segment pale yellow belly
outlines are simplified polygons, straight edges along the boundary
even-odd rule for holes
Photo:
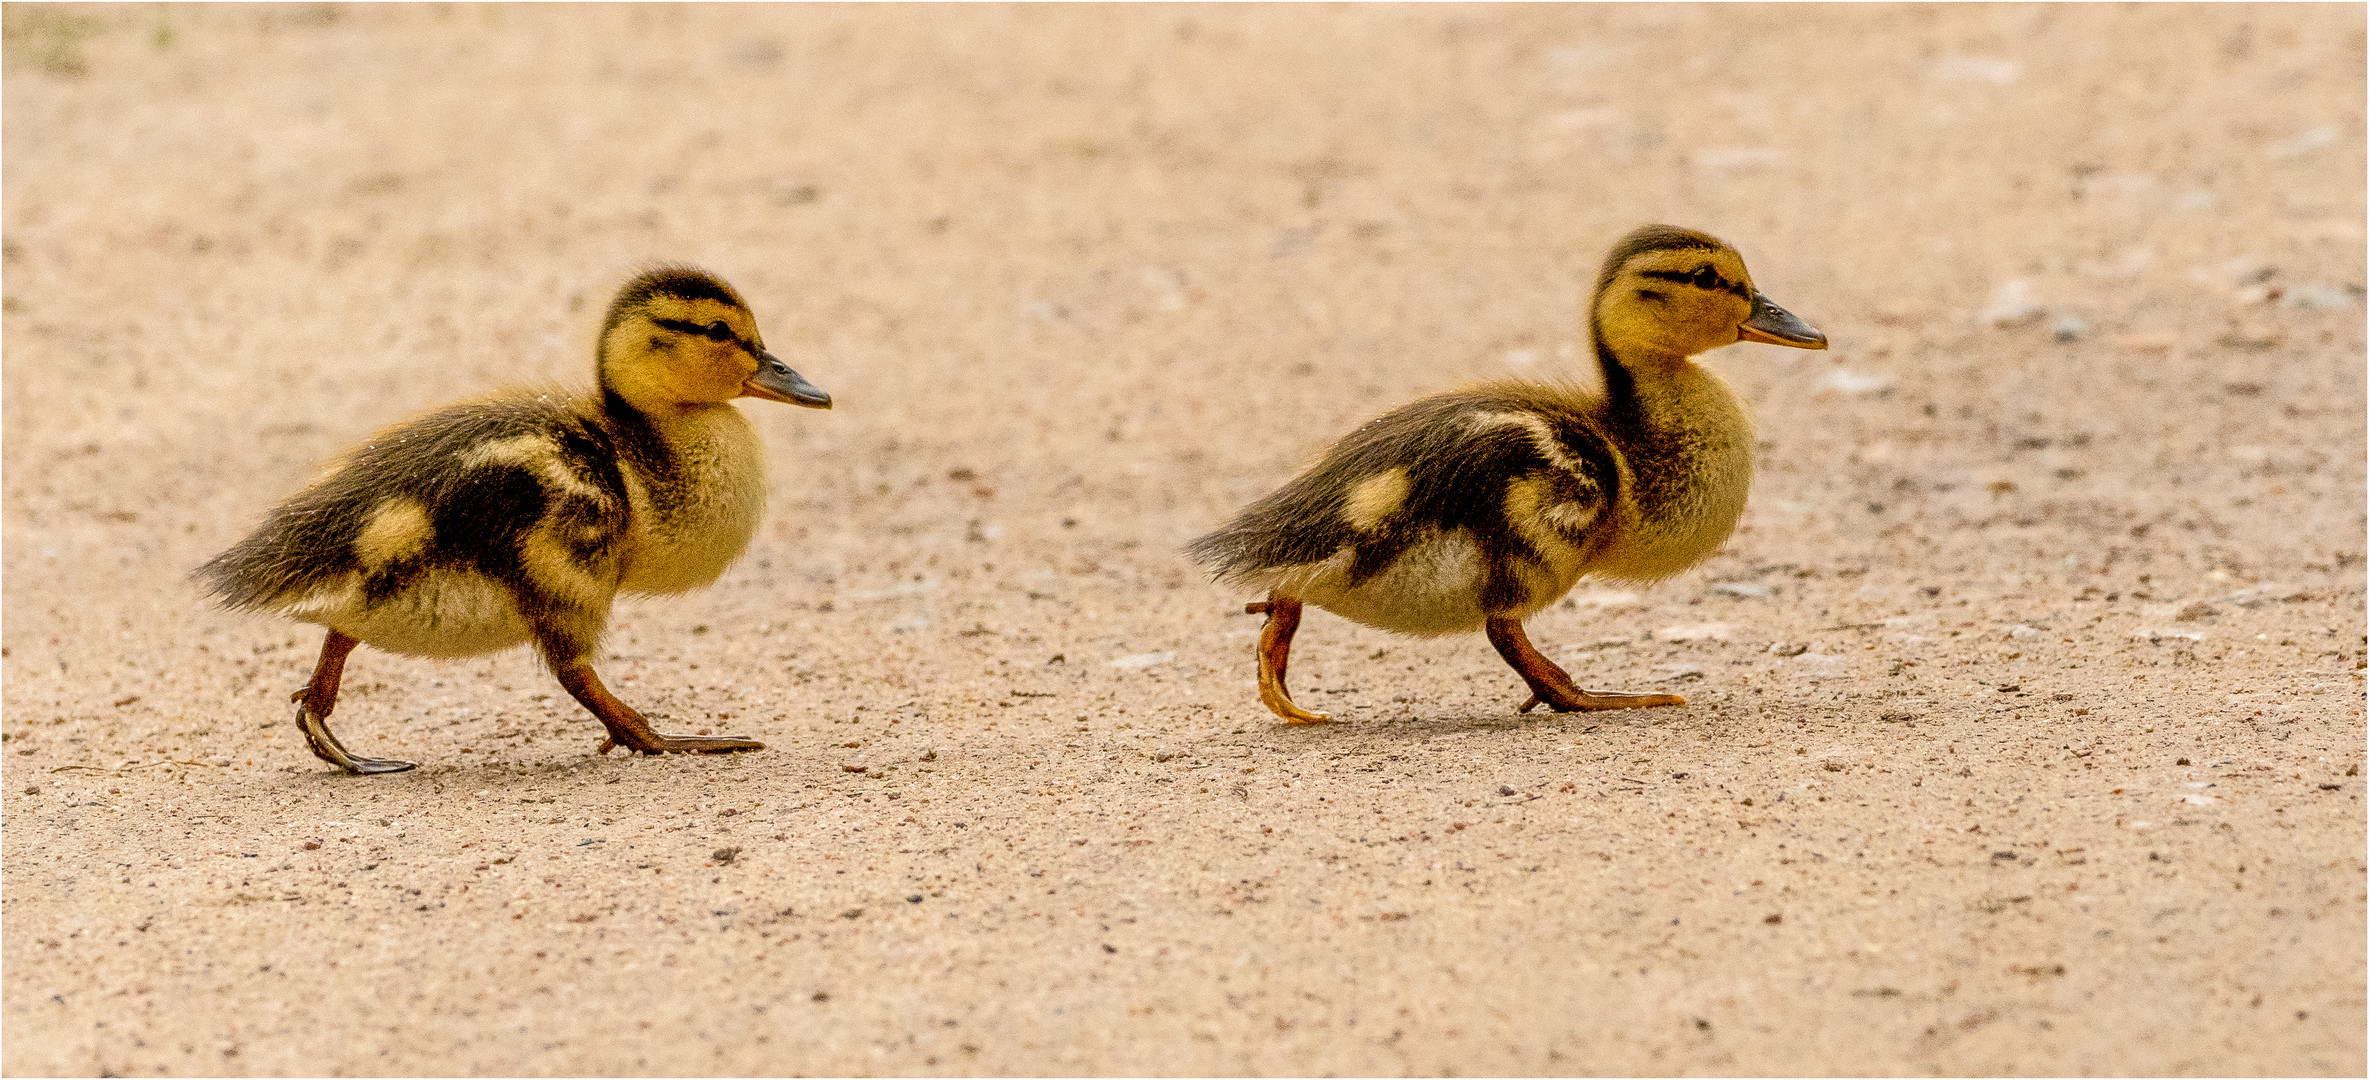
[[[1435,533],[1415,543],[1386,568],[1353,585],[1348,578],[1352,555],[1347,549],[1326,561],[1281,571],[1272,578],[1275,589],[1353,621],[1400,633],[1428,636],[1477,630],[1494,614],[1523,618],[1549,605],[1569,591],[1582,573],[1577,553],[1566,547],[1547,549],[1540,561],[1518,560],[1513,569],[1523,598],[1512,611],[1490,612],[1481,603],[1489,569],[1479,547],[1465,530]]]
[[[469,657],[516,646],[532,640],[534,630],[520,612],[509,590],[474,574],[431,571],[403,592],[374,604],[364,604],[358,579],[322,587],[284,610],[294,619],[323,625],[380,649],[403,654],[447,658]]]

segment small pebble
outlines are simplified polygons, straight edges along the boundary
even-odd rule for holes
[[[1976,316],[1978,324],[1992,328],[2006,328],[2030,323],[2040,318],[2045,312],[2030,281],[2023,279],[2014,279],[2003,283],[1996,288],[1985,306]]]
[[[2090,328],[2086,321],[2075,315],[2067,315],[2058,319],[2052,327],[2052,338],[2059,343],[2069,343],[2087,335]]]
[[[742,849],[737,846],[718,848],[711,853],[711,860],[719,864],[729,864],[735,861]]]

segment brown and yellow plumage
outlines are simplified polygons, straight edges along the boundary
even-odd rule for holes
[[[1427,636],[1482,628],[1533,690],[1531,703],[1566,710],[1683,703],[1676,696],[1585,693],[1529,644],[1520,621],[1561,597],[1583,576],[1647,580],[1673,575],[1712,553],[1731,531],[1750,489],[1752,432],[1748,414],[1724,383],[1689,357],[1742,339],[1821,349],[1825,338],[1754,290],[1739,255],[1707,234],[1647,225],[1615,246],[1599,279],[1588,319],[1606,386],[1602,394],[1559,383],[1504,381],[1461,389],[1406,405],[1345,436],[1310,469],[1186,549],[1225,583],[1268,590],[1269,600],[1250,607],[1270,617],[1259,651],[1262,700],[1292,723],[1325,720],[1293,704],[1283,682],[1291,637],[1306,602],[1383,629]]]
[[[386,430],[335,463],[323,477],[272,511],[260,528],[197,571],[225,605],[324,625],[329,631],[313,681],[297,693],[299,723],[319,756],[356,772],[384,772],[412,766],[350,755],[326,728],[346,654],[358,643],[413,655],[464,657],[532,642],[571,693],[609,727],[611,743],[646,752],[758,749],[751,740],[661,735],[603,688],[590,667],[616,593],[675,593],[710,583],[744,550],[763,512],[764,481],[762,445],[731,399],[747,395],[827,409],[830,399],[766,351],[745,303],[723,281],[691,268],[661,268],[636,277],[619,293],[603,325],[593,392],[517,391],[445,408]]]

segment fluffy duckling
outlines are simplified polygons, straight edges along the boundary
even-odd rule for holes
[[[1752,477],[1753,430],[1745,408],[1723,381],[1690,358],[1741,340],[1823,350],[1825,336],[1759,293],[1734,249],[1698,231],[1649,224],[1618,242],[1603,265],[1588,319],[1605,386],[1600,394],[1563,384],[1509,380],[1468,387],[1412,403],[1366,424],[1331,447],[1317,464],[1186,549],[1223,583],[1269,590],[1246,610],[1268,615],[1258,648],[1260,696],[1270,710],[1291,723],[1321,723],[1330,718],[1295,705],[1284,682],[1290,645],[1306,603],[1379,628],[1426,637],[1480,628],[1532,692],[1520,712],[1542,704],[1560,712],[1684,704],[1678,695],[1586,692],[1531,645],[1521,621],[1566,594],[1582,576],[1651,581],[1676,574],[1712,553],[1728,536],[1746,501]]]
[[[761,517],[765,493],[762,444],[732,399],[747,396],[827,410],[832,399],[766,350],[747,305],[728,283],[697,269],[665,266],[625,284],[609,309],[597,346],[597,388],[589,394],[516,390],[439,410],[385,431],[333,464],[323,477],[273,510],[259,529],[196,571],[213,595],[233,609],[271,612],[328,628],[314,677],[294,695],[297,722],[317,756],[357,774],[403,771],[414,763],[354,756],[328,730],[346,656],[358,643],[412,655],[461,658],[532,642],[565,688],[609,731],[599,750],[714,752],[762,749],[749,738],[663,735],[604,687],[591,665],[617,593],[679,593],[711,583],[743,552]]]

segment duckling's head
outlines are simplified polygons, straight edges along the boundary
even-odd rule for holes
[[[642,273],[622,288],[610,308],[601,333],[597,363],[600,386],[642,412],[663,414],[750,396],[816,408],[830,409],[832,399],[766,350],[749,309],[736,292],[720,278],[695,268],[668,265]]]
[[[1718,239],[1696,231],[1665,225],[1646,225],[1616,244],[1603,266],[1593,306],[1592,323],[1599,349],[1622,361],[1676,361],[1738,341],[1756,341],[1807,349],[1826,349],[1825,335],[1769,300],[1753,286],[1740,254]]]

